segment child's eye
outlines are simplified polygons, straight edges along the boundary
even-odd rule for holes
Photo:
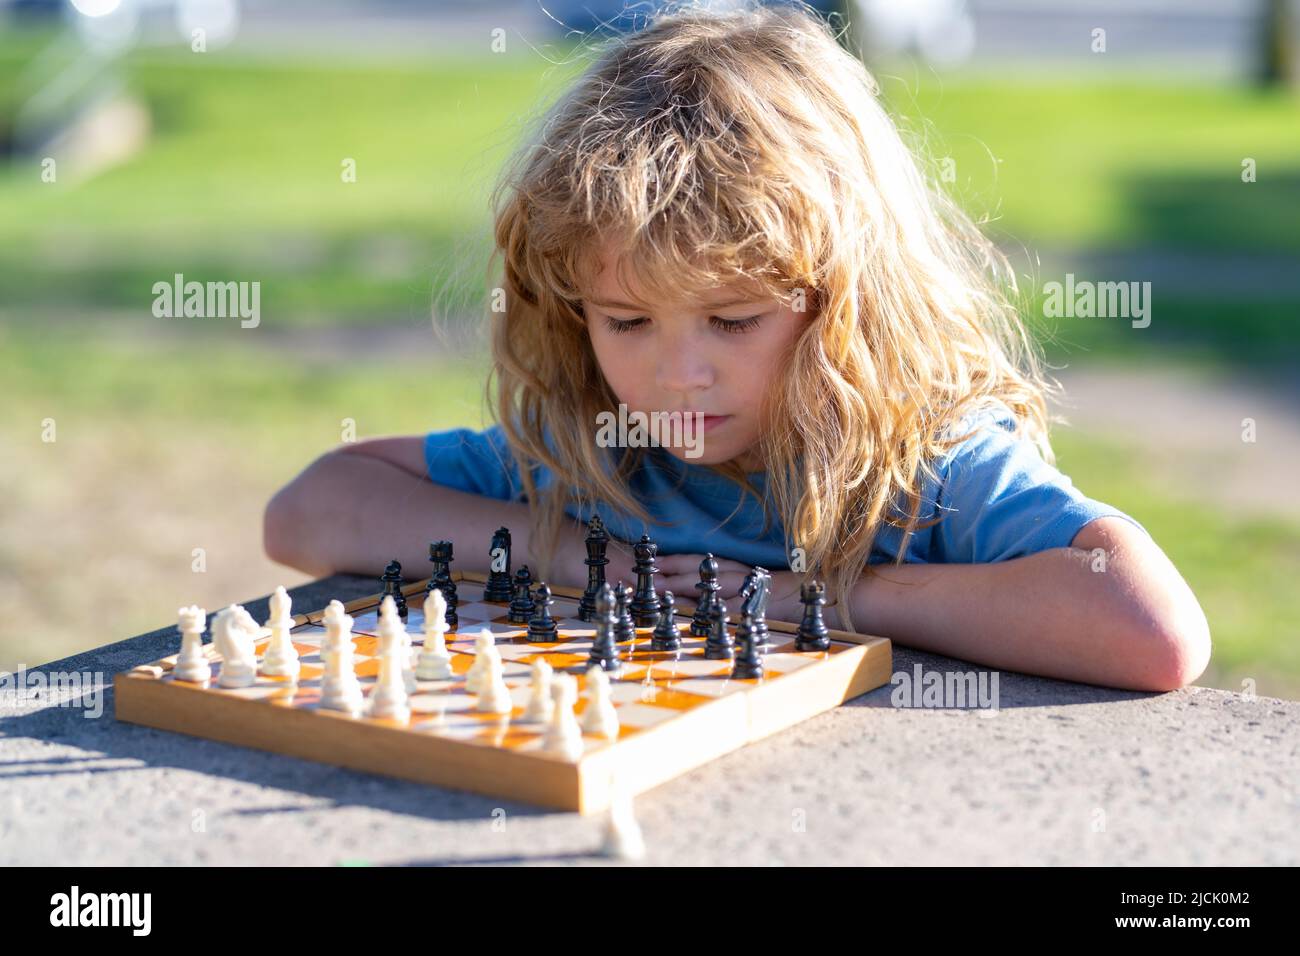
[[[629,332],[643,325],[648,320],[644,317],[639,317],[621,321],[609,316],[606,316],[607,329],[611,332],[617,334]]]
[[[760,324],[762,316],[757,315],[739,319],[727,319],[717,316],[710,316],[710,323],[720,330],[731,333],[741,333],[752,330]]]

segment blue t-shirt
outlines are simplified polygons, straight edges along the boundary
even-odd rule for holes
[[[1031,441],[1013,436],[1015,422],[1010,412],[989,409],[966,420],[978,430],[936,463],[937,482],[927,480],[922,496],[921,521],[938,517],[937,523],[917,530],[909,540],[903,560],[918,563],[989,563],[1069,545],[1082,526],[1101,516],[1118,516],[1142,526],[1119,510],[1083,496],[1066,476],[1044,461]],[[630,543],[645,533],[658,543],[660,554],[705,553],[775,570],[789,567],[781,521],[775,510],[764,534],[762,504],[732,481],[705,466],[686,463],[662,449],[651,448],[630,480],[630,491],[652,516],[667,524],[649,524],[606,503],[567,505],[566,512],[585,523],[598,510],[610,534]],[[480,432],[462,428],[427,434],[424,449],[429,478],[436,483],[502,501],[523,501],[520,474],[499,424]],[[902,529],[883,524],[876,537],[870,563],[893,562],[903,536]],[[540,489],[549,486],[553,476],[540,464],[533,473]],[[748,476],[759,492],[765,493],[765,474],[760,472]]]

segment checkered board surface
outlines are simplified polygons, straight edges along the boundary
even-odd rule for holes
[[[689,635],[690,611],[677,617],[683,647],[674,653],[651,650],[652,628],[638,628],[635,639],[618,645],[624,668],[611,684],[619,724],[617,740],[584,735],[584,752],[576,761],[542,750],[543,724],[524,722],[523,715],[531,693],[531,661],[543,656],[557,673],[569,672],[578,680],[578,719],[587,704],[585,674],[595,626],[578,618],[578,591],[555,597],[552,612],[559,629],[555,643],[530,643],[524,626],[509,623],[506,604],[483,602],[483,583],[463,577],[458,583],[458,627],[445,635],[455,680],[418,682],[418,690],[410,696],[410,720],[350,716],[319,707],[323,667],[320,655],[323,610],[298,615],[292,634],[302,667],[297,680],[259,675],[252,687],[226,689],[216,685],[221,661],[210,643],[204,647],[213,663],[213,680],[202,685],[178,680],[172,675],[176,654],[118,678],[118,718],[353,766],[358,762],[325,752],[308,753],[277,740],[278,734],[244,734],[204,731],[203,704],[195,696],[255,705],[263,723],[277,721],[286,709],[294,711],[298,738],[310,733],[326,740],[342,722],[458,746],[459,750],[436,752],[477,763],[494,759],[483,751],[509,752],[549,763],[579,768],[602,751],[616,751],[633,738],[663,731],[688,716],[724,701],[783,681],[840,655],[863,652],[861,643],[836,640],[827,652],[798,652],[793,633],[770,632],[763,659],[765,673],[760,679],[732,679],[732,661],[704,658],[705,639]],[[509,715],[480,713],[463,680],[474,660],[474,638],[484,628],[494,635],[515,707]],[[379,673],[378,605],[372,597],[347,606],[353,618],[354,669],[368,699]],[[152,701],[169,692],[201,716],[189,727],[169,723],[162,713],[141,713],[147,702],[129,700],[141,677],[150,681]],[[409,631],[415,660],[424,639],[423,590],[413,587],[407,591]],[[508,789],[476,786],[473,772],[461,781],[453,773],[411,774],[399,765],[391,773],[481,790]],[[266,631],[256,645],[259,661],[269,641]],[[245,706],[237,712],[246,723],[252,712]],[[836,698],[820,709],[840,703]]]

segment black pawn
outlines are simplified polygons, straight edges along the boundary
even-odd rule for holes
[[[660,597],[659,612],[659,620],[652,637],[652,650],[659,651],[676,651],[681,649],[681,642],[680,631],[675,622],[675,601],[672,592],[667,591]]]
[[[442,540],[433,542],[429,545],[429,559],[435,568],[426,589],[426,596],[434,590],[441,590],[446,602],[445,621],[451,629],[457,627],[458,621],[457,609],[458,599],[456,586],[451,576],[450,564],[453,559],[453,546],[451,541]]]
[[[594,615],[596,627],[596,632],[587,663],[588,668],[598,666],[608,674],[615,675],[621,672],[623,664],[619,657],[615,641],[616,621],[615,612],[616,601],[612,587],[606,582],[597,595]]]
[[[484,601],[503,603],[511,601],[513,594],[511,568],[511,536],[507,527],[501,527],[493,535],[490,546],[490,560],[489,573],[483,596]]]
[[[757,679],[762,677],[764,673],[763,659],[759,651],[758,634],[754,626],[753,614],[746,611],[737,630],[736,639],[740,647],[740,654],[736,657],[731,676],[737,679]]]
[[[525,625],[529,623],[535,608],[531,593],[532,578],[528,566],[524,565],[515,574],[514,595],[508,610],[508,621],[513,624]]]
[[[717,581],[719,570],[717,562],[711,553],[706,555],[700,566],[700,579],[696,586],[699,597],[690,630],[692,635],[698,637],[708,637],[712,630],[712,608],[720,587]]]
[[[633,592],[631,587],[620,581],[615,589],[616,605],[616,626],[615,637],[618,642],[634,641],[636,637],[635,626],[630,607]]]
[[[830,646],[829,630],[823,620],[823,609],[825,602],[825,588],[819,581],[801,586],[800,594],[804,609],[803,619],[797,631],[796,644],[796,651],[828,651]]]
[[[636,574],[636,586],[630,607],[636,627],[653,627],[659,623],[659,604],[654,585],[654,576],[659,570],[655,565],[658,548],[651,540],[647,534],[643,534],[640,540],[634,547],[634,570]]]
[[[550,612],[553,601],[550,587],[543,581],[536,589],[536,600],[537,610],[533,617],[529,620],[527,638],[529,642],[543,642],[552,643],[557,641],[558,627]]]
[[[734,639],[728,630],[728,613],[724,604],[718,602],[711,610],[711,621],[712,625],[705,646],[705,658],[715,660],[725,659],[729,660],[734,658]]]
[[[404,621],[408,618],[408,610],[405,597],[402,592],[403,583],[401,563],[394,559],[388,563],[380,579],[382,587],[381,603],[384,596],[389,596],[393,597],[399,617]]]
[[[597,514],[592,516],[585,542],[587,557],[584,562],[588,569],[588,583],[579,605],[578,618],[583,621],[591,621],[595,619],[596,611],[596,601],[601,589],[605,583],[605,568],[609,562],[606,555],[609,538],[604,528],[602,519]]]

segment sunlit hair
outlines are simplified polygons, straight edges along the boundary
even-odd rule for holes
[[[970,433],[962,418],[983,405],[1002,403],[1016,415],[1019,429],[1050,460],[1043,375],[1013,301],[1014,276],[1003,256],[964,213],[922,172],[878,99],[879,87],[862,63],[838,44],[828,23],[801,7],[779,6],[712,12],[681,8],[657,17],[641,31],[609,40],[595,62],[545,115],[538,131],[512,160],[493,194],[496,244],[503,272],[504,310],[493,315],[491,401],[524,477],[536,542],[554,542],[568,503],[603,500],[647,521],[650,516],[628,493],[626,479],[646,450],[628,449],[615,455],[595,444],[596,414],[618,404],[596,361],[580,301],[592,292],[602,250],[634,273],[648,295],[675,302],[740,280],[755,283],[796,311],[803,295],[811,318],[785,358],[785,372],[768,392],[759,451],[766,465],[769,496],[763,509],[783,522],[787,550],[803,548],[809,574],[824,579],[845,628],[853,629],[846,594],[863,572],[882,522],[913,531],[926,525],[921,492],[937,458]],[[530,470],[538,462],[555,472],[555,484],[539,494]],[[731,462],[717,468],[752,491],[741,468]]]

